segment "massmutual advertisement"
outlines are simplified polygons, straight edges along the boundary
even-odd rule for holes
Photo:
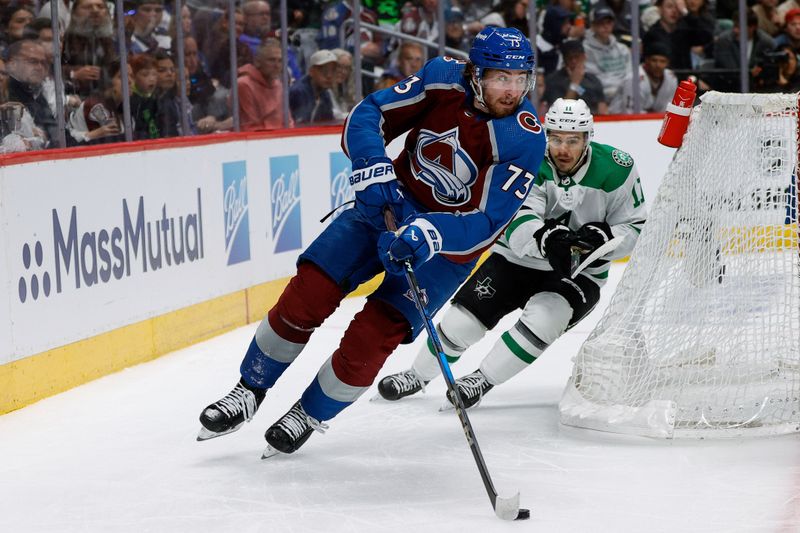
[[[290,139],[237,142],[193,148],[140,152],[8,166],[0,170],[0,241],[3,251],[0,279],[5,298],[0,307],[0,364],[14,360],[255,285],[293,275],[297,256],[326,226],[319,220],[332,209],[332,201],[351,199],[352,192],[343,187],[349,166],[335,136],[320,137],[325,157],[305,155],[303,141]]]

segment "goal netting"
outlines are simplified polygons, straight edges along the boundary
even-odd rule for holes
[[[800,430],[800,276],[797,211],[798,95],[711,94],[706,94],[692,113],[688,133],[664,177],[639,240],[606,311],[574,359],[574,369],[559,406],[562,424],[615,432],[667,438],[781,434]]]

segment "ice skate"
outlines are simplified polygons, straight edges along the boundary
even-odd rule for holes
[[[378,390],[380,397],[390,401],[395,401],[414,394],[420,391],[424,391],[424,388],[430,381],[420,381],[413,368],[405,371],[387,376],[380,381],[378,385]]]
[[[315,430],[323,434],[328,429],[328,425],[321,422],[308,415],[298,400],[289,411],[267,430],[265,435],[268,445],[261,458],[265,459],[280,453],[291,454],[298,450],[308,439]]]
[[[265,397],[266,389],[259,389],[248,387],[241,379],[230,393],[221,399],[205,408],[199,417],[202,427],[197,437],[198,442],[228,434],[237,431],[247,421],[251,420]]]
[[[464,408],[468,409],[478,404],[486,393],[494,387],[489,383],[480,370],[476,371],[456,380],[455,384],[458,390],[462,400]],[[451,407],[455,405],[455,401],[448,390],[447,397]]]

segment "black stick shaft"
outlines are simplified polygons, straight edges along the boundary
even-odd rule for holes
[[[420,289],[410,261],[404,262],[405,270],[405,275],[415,303],[424,322],[425,328],[437,353],[437,360],[450,394],[455,401],[455,410],[460,422],[493,508],[495,508],[498,495],[492,481],[478,443],[476,435],[468,416],[448,363],[446,359],[442,345],[422,298]],[[397,228],[394,216],[389,209],[384,212],[386,228],[395,232]]]

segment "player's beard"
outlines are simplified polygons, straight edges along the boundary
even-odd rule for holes
[[[516,110],[519,104],[518,98],[499,98],[493,102],[486,101],[486,107],[491,115],[496,118],[503,118],[512,115]]]

